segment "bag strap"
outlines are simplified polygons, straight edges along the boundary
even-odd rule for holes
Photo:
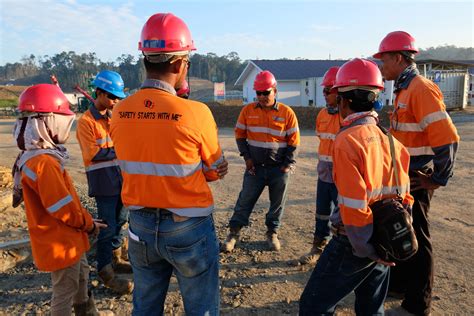
[[[387,134],[387,135],[389,139],[390,148],[390,152],[392,160],[392,166],[396,182],[397,188],[397,195],[400,195],[398,188],[400,187],[400,183],[398,171],[398,168],[395,157],[395,149],[394,140],[392,135],[389,131]]]

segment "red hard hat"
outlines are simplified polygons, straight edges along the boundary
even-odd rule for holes
[[[371,86],[383,89],[384,86],[381,73],[376,63],[372,61],[366,59],[354,58],[341,66],[337,73],[335,82],[332,88],[336,88],[348,86]]]
[[[256,79],[255,77],[254,85],[253,87],[255,91],[264,91],[276,87],[277,83],[275,78],[273,74],[269,71],[265,70],[257,74]]]
[[[409,33],[402,31],[395,31],[386,35],[384,39],[380,43],[378,52],[372,56],[375,58],[380,59],[382,53],[389,52],[403,51],[407,51],[417,54],[418,50],[415,45],[415,40]]]
[[[58,86],[51,84],[38,84],[33,86],[32,86],[23,91],[19,98],[18,110],[22,112],[26,111],[28,112],[47,113],[51,112],[66,115],[75,115],[70,109],[68,100],[62,91]]]
[[[144,52],[153,52],[160,53],[196,50],[189,29],[183,20],[170,13],[157,13],[150,17],[145,24],[142,29],[140,40],[138,44],[140,50]]]
[[[321,85],[322,86],[328,87],[332,87],[334,85],[336,77],[336,75],[340,67],[335,66],[328,69],[324,75]]]
[[[182,85],[181,86],[176,92],[177,96],[179,96],[188,95],[190,93],[190,89],[187,80],[184,80]]]

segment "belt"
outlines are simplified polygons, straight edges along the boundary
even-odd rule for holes
[[[167,209],[161,208],[151,208],[145,207],[145,208],[134,210],[137,211],[156,213],[162,219],[170,219],[172,218],[174,222],[183,222],[189,219],[191,217],[181,216],[179,215],[174,213]]]
[[[277,167],[281,165],[278,163],[262,163],[260,164],[255,164],[255,166],[262,167]]]
[[[330,229],[333,235],[338,236],[347,236],[343,225],[331,225]]]

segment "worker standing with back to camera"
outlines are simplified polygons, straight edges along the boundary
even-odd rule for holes
[[[408,207],[413,201],[409,191],[409,179],[408,174],[409,154],[402,144],[394,139],[393,154],[389,139],[378,125],[378,114],[373,111],[379,94],[383,88],[382,77],[377,65],[370,60],[356,58],[347,62],[338,70],[334,86],[338,90],[337,101],[340,115],[343,119],[341,129],[334,142],[333,160],[334,164],[333,176],[338,192],[338,207],[331,216],[331,221],[333,236],[321,255],[302,294],[300,302],[300,315],[322,315],[333,314],[337,303],[353,291],[355,292],[355,311],[357,315],[383,315],[384,310],[383,306],[389,284],[389,267],[395,263],[382,260],[371,241],[374,227],[372,204],[385,199],[399,197],[401,202]],[[393,160],[397,167],[391,165]]]
[[[163,314],[165,300],[172,273],[176,275],[183,300],[186,315],[219,315],[219,247],[213,220],[214,203],[211,191],[207,183],[222,178],[227,172],[227,163],[218,142],[217,126],[210,110],[205,104],[178,97],[175,90],[183,85],[190,64],[189,53],[196,49],[189,30],[184,21],[170,13],[159,13],[150,17],[143,27],[138,48],[143,52],[146,77],[139,91],[123,100],[113,111],[111,133],[124,180],[122,191],[123,202],[130,209],[129,232],[129,253],[135,285],[133,293],[133,315],[150,315]]]

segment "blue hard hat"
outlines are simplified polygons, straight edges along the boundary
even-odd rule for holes
[[[112,94],[117,97],[124,99],[126,96],[124,92],[124,82],[121,76],[116,72],[107,70],[103,70],[97,74],[93,82],[92,82],[94,86]]]

